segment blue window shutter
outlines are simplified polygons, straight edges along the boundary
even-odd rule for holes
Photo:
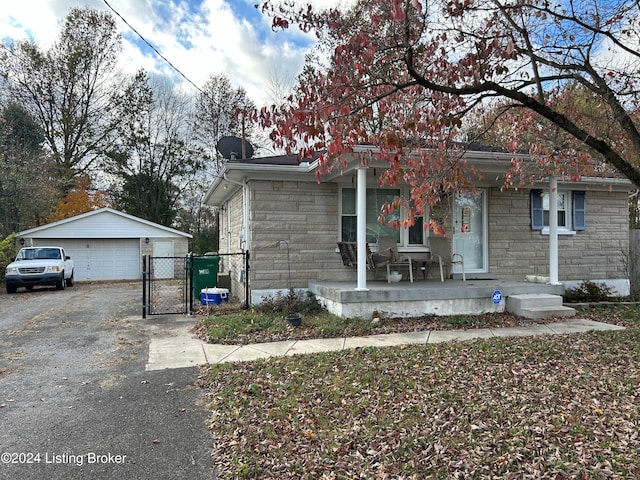
[[[543,201],[542,197],[543,191],[539,189],[532,189],[530,193],[531,201],[531,230],[543,230]]]
[[[577,231],[586,229],[586,191],[573,191],[573,229]]]

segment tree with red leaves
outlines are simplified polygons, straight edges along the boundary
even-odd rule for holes
[[[451,153],[451,145],[471,140],[462,133],[490,111],[510,124],[509,141],[503,146],[515,152],[525,146],[518,140],[551,126],[562,133],[562,142],[529,141],[526,145],[536,162],[537,174],[554,174],[573,178],[603,167],[613,168],[640,187],[640,135],[637,118],[640,95],[640,6],[636,1],[601,0],[357,0],[348,8],[317,9],[292,3],[265,2],[259,7],[273,18],[273,29],[282,29],[297,25],[302,31],[315,33],[319,39],[315,50],[309,54],[295,91],[285,105],[264,108],[257,114],[263,125],[272,129],[271,137],[276,146],[305,155],[323,151],[320,174],[340,165],[340,159],[356,145],[371,144],[390,165],[381,181],[394,185],[401,179],[410,184],[413,204],[419,207],[437,202],[443,192],[470,187],[473,175],[458,152]],[[507,187],[531,180],[521,161],[514,160],[504,182]],[[579,106],[572,101],[576,90],[580,89]]]

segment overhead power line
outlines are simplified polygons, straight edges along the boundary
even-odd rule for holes
[[[198,85],[197,85],[190,79],[178,68],[170,61],[152,44],[135,28],[117,11],[109,4],[107,0],[102,0],[112,12],[116,15],[149,47],[167,64],[176,72],[200,92],[204,93]]]

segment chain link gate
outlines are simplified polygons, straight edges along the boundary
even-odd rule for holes
[[[153,257],[146,254],[143,258],[143,319],[148,315],[175,314],[186,314],[189,295],[188,290],[190,285],[189,278],[189,271],[187,263],[187,257]]]
[[[200,292],[194,290],[199,290],[201,286],[215,286],[227,289],[230,297],[239,302],[244,309],[248,308],[250,295],[248,278],[249,264],[249,251],[232,254],[225,254],[201,256],[195,256],[190,254],[185,257],[155,257],[148,255],[143,256],[143,269],[142,316],[169,314],[193,314],[195,310],[194,306],[200,304]],[[216,278],[209,285],[197,276],[201,274],[198,268],[202,261],[213,259],[218,259],[216,272],[212,275],[207,269],[206,274]]]

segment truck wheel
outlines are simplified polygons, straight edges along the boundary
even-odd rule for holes
[[[73,287],[74,285],[74,277],[73,270],[70,277],[70,278],[66,280],[66,286],[69,287]]]
[[[64,272],[63,272],[61,277],[60,280],[57,281],[55,285],[57,291],[58,290],[63,290],[65,289],[65,285]]]
[[[14,285],[8,284],[6,286],[6,290],[8,294],[11,294],[16,293],[17,289],[18,288]]]

